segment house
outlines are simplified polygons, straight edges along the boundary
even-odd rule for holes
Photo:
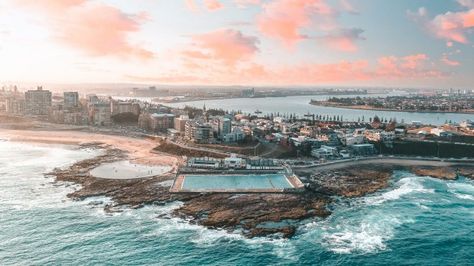
[[[338,155],[337,148],[323,145],[320,147],[322,148],[314,149],[311,151],[311,156],[312,156],[319,159],[332,159],[338,157]]]
[[[374,144],[356,144],[358,145],[354,145],[350,146],[354,154],[354,155],[361,156],[366,156],[375,154],[376,150],[375,149]]]

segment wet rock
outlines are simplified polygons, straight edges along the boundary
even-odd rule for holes
[[[358,167],[354,167],[347,169],[341,169],[337,172],[324,171],[313,174],[310,178],[309,188],[314,191],[328,195],[333,196],[333,195],[349,197],[358,197],[375,192],[381,189],[388,187],[389,183],[388,182],[394,170],[392,167],[379,167],[373,170],[373,166],[360,166]]]
[[[456,168],[457,174],[461,176],[468,177],[466,178],[474,179],[474,165],[472,166],[460,166]]]
[[[245,235],[251,238],[259,236],[273,235],[277,234],[284,238],[289,238],[293,237],[296,232],[296,227],[294,226],[284,226],[286,227],[276,228],[255,228],[251,230],[247,233]]]
[[[242,227],[248,237],[262,236],[279,233],[284,237],[291,237],[294,233],[297,227],[291,225],[275,226],[267,227],[261,226],[269,222],[277,223],[288,220],[293,220],[298,221],[312,217],[326,217],[331,213],[325,208],[329,200],[320,195],[309,191],[305,193],[295,194],[240,194],[238,198],[233,194],[204,194],[186,201],[182,206],[174,211],[175,215],[182,217],[189,217],[196,222],[207,227],[216,228],[222,228],[232,231]]]
[[[435,178],[446,180],[453,180],[457,179],[457,176],[456,169],[452,167],[439,167],[419,166],[415,166],[417,167],[412,167],[411,171],[415,174],[421,176],[429,176]]]
[[[95,178],[89,174],[90,170],[103,163],[127,159],[127,155],[122,151],[108,147],[100,147],[105,149],[105,153],[95,158],[79,162],[66,169],[55,169],[52,174],[59,181],[72,182],[81,186],[68,196],[76,200],[94,196],[106,196],[112,198],[113,204],[108,204],[103,208],[107,213],[120,212],[123,205],[129,208],[140,208],[148,204],[154,204],[161,205],[178,200],[184,203],[170,214],[164,214],[160,217],[180,217],[194,224],[198,224],[211,228],[218,228],[230,231],[237,231],[248,237],[275,235],[286,238],[291,237],[295,234],[298,221],[315,217],[323,218],[331,214],[327,207],[333,196],[358,197],[388,187],[390,178],[396,169],[410,170],[419,175],[427,175],[445,179],[455,178],[457,174],[474,179],[474,166],[432,167],[423,167],[401,168],[390,165],[361,165],[342,168],[335,171],[320,171],[316,168],[307,179],[307,189],[299,193],[280,193],[268,194],[262,193],[246,194],[224,193],[199,193],[171,194],[168,189],[175,175],[168,174],[142,179],[123,180],[103,179]]]

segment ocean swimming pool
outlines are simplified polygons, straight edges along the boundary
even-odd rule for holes
[[[258,175],[185,175],[182,187],[183,190],[280,190],[288,188],[293,188],[293,186],[283,174],[260,174]]]
[[[172,167],[163,165],[164,166],[152,166],[137,164],[132,163],[128,161],[116,161],[118,162],[105,163],[91,170],[90,173],[93,177],[108,179],[130,179],[143,178],[150,177],[163,174],[167,172],[171,171]]]

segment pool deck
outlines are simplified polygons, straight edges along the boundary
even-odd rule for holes
[[[304,185],[301,181],[296,175],[286,176],[287,181],[291,184],[292,188],[276,188],[254,189],[187,189],[183,188],[184,183],[186,176],[184,175],[178,175],[175,180],[169,191],[172,193],[283,193],[298,192],[304,189]]]

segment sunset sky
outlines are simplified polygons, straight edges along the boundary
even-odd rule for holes
[[[287,86],[291,85],[316,86],[334,85],[341,86],[438,87],[472,88],[474,81],[474,0],[0,0],[0,83],[133,83],[156,84]]]

